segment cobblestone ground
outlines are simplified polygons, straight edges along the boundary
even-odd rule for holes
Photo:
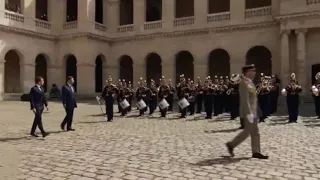
[[[148,180],[159,179],[197,179],[201,180],[210,179],[216,180],[223,179],[227,180],[246,179],[256,180],[263,179],[304,179],[309,180],[320,179],[320,121],[312,117],[301,118],[297,124],[285,124],[285,116],[271,117],[265,124],[259,124],[261,133],[261,144],[263,153],[270,156],[270,160],[263,160],[251,159],[250,140],[246,141],[235,150],[236,156],[233,158],[229,158],[224,144],[238,133],[239,121],[229,121],[227,116],[209,121],[197,116],[188,120],[176,119],[177,114],[170,114],[168,119],[148,118],[138,118],[134,116],[137,112],[126,118],[116,117],[114,122],[106,123],[103,117],[99,116],[100,108],[96,105],[85,103],[80,103],[75,115],[74,122],[75,132],[60,132],[59,125],[64,115],[61,104],[51,103],[49,112],[44,114],[43,118],[45,129],[52,134],[45,138],[32,138],[28,136],[33,116],[29,109],[29,104],[20,102],[0,102],[1,117],[0,126],[0,180],[43,180],[47,179],[54,180],[94,180],[117,179],[144,179]]]

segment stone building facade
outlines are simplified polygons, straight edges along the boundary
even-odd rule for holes
[[[158,80],[162,75],[175,82],[180,74],[185,74],[188,78],[195,79],[200,76],[203,80],[207,75],[227,76],[233,73],[239,73],[243,64],[248,63],[254,63],[258,67],[258,71],[267,74],[277,74],[285,85],[288,81],[289,73],[295,72],[301,85],[309,88],[316,72],[320,71],[320,52],[317,45],[320,41],[320,0],[242,0],[53,0],[0,0],[0,100],[27,92],[34,83],[34,76],[39,75],[45,77],[47,90],[54,83],[60,86],[65,83],[66,76],[71,75],[75,77],[77,94],[90,95],[101,91],[103,85],[109,73],[116,82],[119,78],[132,81],[135,86],[140,78]]]

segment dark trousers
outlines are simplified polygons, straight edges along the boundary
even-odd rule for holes
[[[320,96],[316,96],[314,97],[315,111],[317,116],[320,116]]]
[[[120,99],[117,99],[118,111],[118,113],[122,112],[122,107],[121,109],[120,102],[121,102]]]
[[[244,128],[245,124],[245,119],[240,117],[240,127],[243,128]]]
[[[38,127],[42,134],[46,133],[45,132],[43,128],[42,119],[43,108],[36,108],[36,111],[34,119],[31,130],[31,134],[34,134],[37,127]]]
[[[204,102],[205,106],[206,118],[210,118],[212,117],[213,105],[213,98],[209,96],[206,96],[205,103]]]
[[[279,98],[278,92],[276,92],[270,95],[270,102],[271,106],[270,104],[271,109],[270,110],[270,114],[273,114],[277,112],[278,102],[278,96]]]
[[[190,104],[188,107],[188,108],[190,115],[193,115],[195,112],[195,102],[193,101],[194,102],[189,102]]]
[[[150,115],[153,114],[157,106],[157,101],[155,100],[151,100],[149,103],[149,113]]]
[[[131,96],[128,100],[128,102],[130,105],[127,110],[129,112],[131,112],[132,108],[132,98]]]
[[[168,111],[172,111],[173,109],[173,95],[169,95],[166,100],[167,100],[168,104],[169,104]]]
[[[297,95],[289,95],[286,100],[288,109],[289,118],[289,122],[296,122],[298,118],[299,110],[299,96]]]
[[[161,118],[162,117],[166,117],[167,110],[168,108],[161,109],[160,107]]]
[[[106,102],[107,112],[106,110],[107,114],[107,120],[110,121],[113,119],[113,114],[114,116],[113,112],[114,114],[113,109],[113,105],[114,101],[113,98],[108,98]]]
[[[213,98],[213,102],[212,100],[213,104],[214,116],[218,116],[217,115],[221,114],[220,109],[221,104],[219,104],[220,99],[219,95],[214,95]]]
[[[187,107],[183,109],[180,108],[181,112],[181,114],[180,118],[185,118],[187,114],[187,111],[188,107]]]
[[[201,113],[202,112],[203,96],[204,95],[200,94],[196,97],[197,112],[197,113]]]
[[[67,125],[67,129],[71,129],[72,125],[74,111],[74,107],[67,107],[65,108],[66,114],[66,115],[62,123],[61,122],[61,126],[65,127],[63,126]]]
[[[230,111],[231,119],[234,119],[238,117],[239,115],[239,96],[237,95],[233,95],[229,96],[230,98]]]
[[[258,95],[258,100],[259,106],[261,111],[260,120],[264,120],[269,114],[270,113],[269,108],[270,108],[269,105],[270,107],[269,100],[269,96],[267,95],[260,95],[259,97]]]

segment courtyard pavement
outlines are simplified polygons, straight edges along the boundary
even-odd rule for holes
[[[270,179],[274,180],[291,179],[297,180],[302,179],[311,180],[320,179],[320,121],[312,117],[301,117],[298,124],[286,124],[286,117],[282,116],[271,117],[265,124],[259,124],[261,135],[261,145],[263,153],[270,156],[270,160],[263,160],[251,159],[250,139],[247,140],[236,149],[234,158],[229,158],[224,144],[238,133],[239,121],[229,121],[227,116],[211,120],[203,120],[203,117],[190,117],[186,120],[176,119],[177,113],[169,114],[167,119],[151,118],[138,118],[134,116],[138,113],[134,112],[125,118],[115,117],[114,122],[106,123],[104,118],[101,114],[100,108],[94,103],[79,103],[78,108],[75,113],[74,122],[75,132],[61,132],[59,125],[64,116],[64,112],[60,103],[49,103],[50,111],[43,114],[43,119],[45,130],[52,133],[44,139],[28,137],[33,118],[33,114],[29,110],[29,104],[24,102],[0,102],[0,180],[75,180],[140,179],[152,180],[163,179],[174,180],[195,179],[204,180],[208,179],[217,180],[249,180]],[[307,110],[314,109],[310,104],[303,108]]]

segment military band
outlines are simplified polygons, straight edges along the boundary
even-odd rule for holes
[[[212,119],[212,116],[217,116],[224,113],[230,113],[230,120],[235,120],[239,115],[239,107],[240,103],[239,94],[239,85],[242,75],[238,74],[232,74],[230,78],[214,76],[214,80],[209,76],[202,82],[199,76],[196,84],[190,79],[186,80],[183,74],[180,76],[180,80],[175,89],[172,85],[171,79],[166,80],[164,76],[160,79],[158,86],[154,80],[150,80],[149,87],[146,80],[141,79],[138,83],[138,87],[135,92],[130,81],[120,80],[117,86],[112,83],[112,79],[110,74],[100,98],[105,101],[107,118],[108,122],[113,120],[113,105],[115,100],[117,100],[119,111],[123,117],[131,110],[132,100],[135,95],[139,109],[139,116],[143,116],[149,109],[149,115],[153,115],[158,106],[162,118],[165,117],[168,111],[172,111],[172,108],[176,103],[179,108],[180,118],[184,118],[206,111],[206,119]],[[290,83],[280,91],[280,80],[275,76],[266,76],[262,73],[260,81],[256,86],[258,99],[258,115],[261,123],[271,115],[277,112],[279,94],[286,96],[286,100],[289,119],[289,123],[297,122],[299,113],[300,94],[303,90],[297,81],[294,72],[290,77]],[[314,100],[316,117],[320,119],[320,98],[319,94],[320,88],[320,72],[315,75],[315,83],[312,85],[311,90]],[[176,92],[177,100],[174,99]]]

